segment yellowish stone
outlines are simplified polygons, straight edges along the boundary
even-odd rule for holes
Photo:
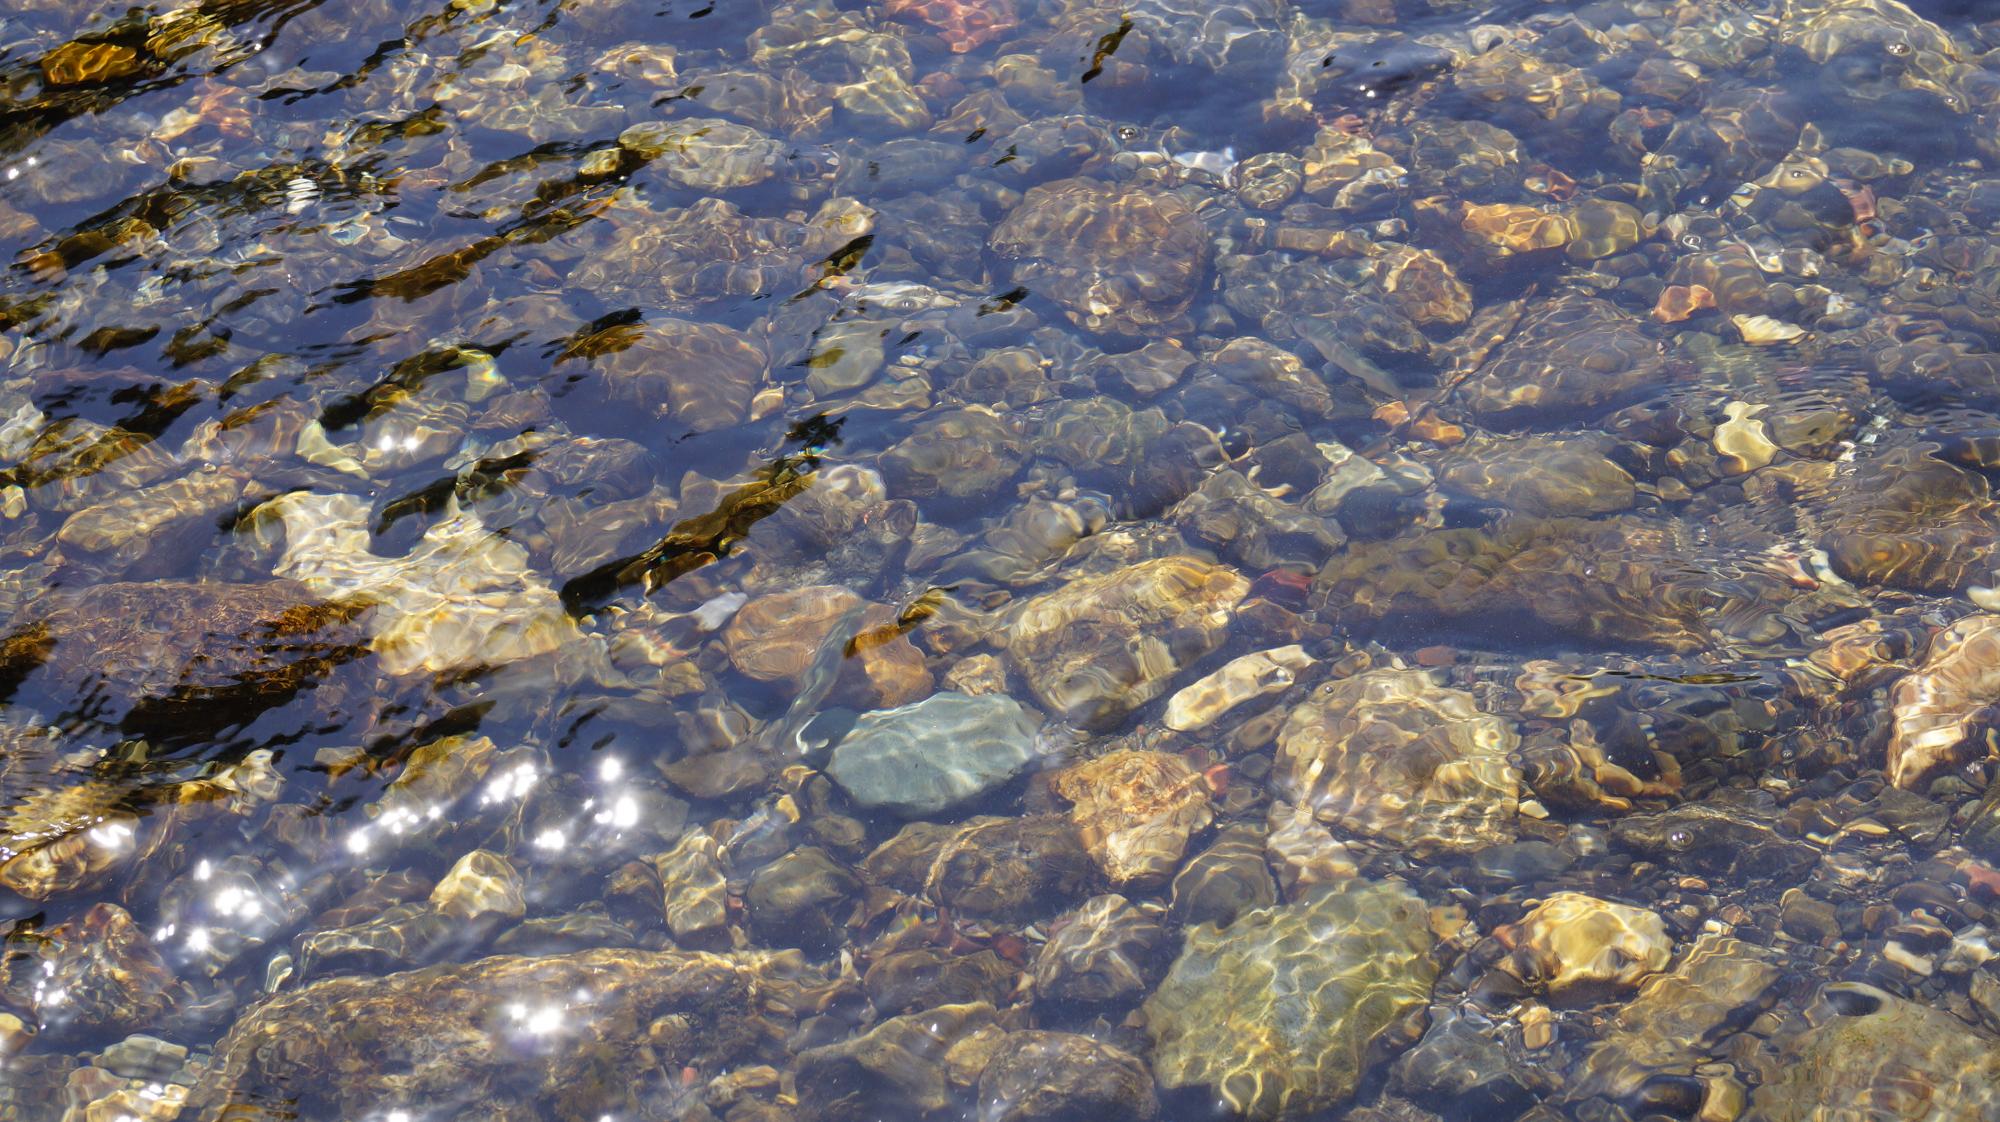
[[[1056,793],[1074,804],[1070,815],[1095,862],[1115,884],[1163,880],[1175,871],[1191,836],[1208,825],[1213,815],[1206,781],[1178,755],[1153,751],[1119,750],[1064,771],[1053,781]]]
[[[1631,988],[1647,975],[1665,969],[1672,956],[1673,942],[1661,917],[1653,912],[1572,892],[1554,894],[1523,917],[1518,927],[1517,957],[1534,980],[1540,981],[1551,996],[1590,995]]]

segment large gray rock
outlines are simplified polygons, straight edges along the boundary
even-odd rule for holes
[[[834,750],[826,771],[856,803],[909,816],[933,815],[976,798],[1020,775],[1037,756],[1038,717],[1004,694],[975,696],[946,691],[912,704],[862,715]]]

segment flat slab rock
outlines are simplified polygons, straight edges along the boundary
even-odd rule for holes
[[[23,684],[30,699],[87,709],[94,719],[148,735],[204,735],[282,703],[341,664],[367,655],[366,638],[354,620],[360,608],[326,600],[301,583],[280,580],[249,584],[169,581],[103,584],[51,595],[28,607],[0,640],[0,681]]]
[[[771,957],[602,949],[550,956],[500,956],[376,977],[340,976],[268,998],[245,1012],[217,1046],[213,1065],[180,1117],[196,1122],[269,1114],[245,1107],[276,1109],[297,1122],[344,1122],[406,1110],[433,1122],[449,1119],[633,1117],[641,1100],[658,1093],[687,1066],[713,1071],[743,1060],[755,1039],[753,1020]]]

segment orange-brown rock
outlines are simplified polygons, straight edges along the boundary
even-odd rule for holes
[[[757,597],[744,605],[734,616],[722,636],[725,649],[734,668],[759,681],[789,682],[799,679],[813,663],[821,645],[845,618],[864,609],[862,597],[840,585],[813,585]]]
[[[113,81],[137,73],[141,68],[140,54],[131,47],[107,43],[70,42],[56,48],[42,58],[41,65],[45,80],[51,85],[69,85]]]
[[[1663,323],[1681,322],[1690,318],[1699,310],[1716,308],[1715,294],[1701,284],[1669,286],[1663,290],[1652,313],[1654,320]]]
[[[955,54],[967,52],[1017,26],[1018,20],[1012,0],[886,0],[882,13],[891,18],[920,22],[932,26]]]
[[[1203,777],[1178,755],[1154,751],[1118,750],[1063,771],[1053,781],[1056,793],[1074,804],[1070,813],[1088,850],[1105,874],[1115,883],[1160,881],[1174,872],[1191,836],[1213,820],[1209,792]]]

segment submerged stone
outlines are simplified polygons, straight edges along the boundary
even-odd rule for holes
[[[837,1122],[922,1115],[943,1110],[953,1102],[945,1056],[952,1046],[994,1023],[994,1008],[981,1002],[946,1006],[887,1019],[851,1039],[802,1052],[799,1057],[798,1080],[806,1116]]]
[[[1208,825],[1213,814],[1206,780],[1177,755],[1152,751],[1118,750],[1060,773],[1052,784],[1057,794],[1073,802],[1071,816],[1098,865],[1115,884],[1162,880],[1175,870],[1191,836]]]
[[[992,232],[990,244],[996,255],[1011,262],[1014,281],[1047,293],[1079,328],[1110,335],[1144,336],[1172,323],[1185,312],[1207,274],[1211,256],[1209,235],[1194,210],[1175,194],[1078,177],[1034,187]]]
[[[70,515],[57,533],[57,541],[82,551],[151,554],[158,537],[184,536],[190,525],[199,532],[241,497],[248,482],[237,473],[207,468],[172,481],[118,495]]]
[[[287,544],[277,571],[323,596],[349,597],[376,606],[370,617],[371,641],[384,669],[391,674],[436,673],[473,666],[495,666],[550,652],[581,636],[547,579],[532,568],[526,549],[489,528],[474,514],[459,512],[431,526],[413,549],[401,557],[385,558],[370,551],[369,503],[355,495],[296,492],[273,500],[266,508],[282,521]]]
[[[151,937],[123,907],[100,901],[73,922],[58,925],[41,935],[41,953],[20,953],[15,969],[22,977],[9,979],[9,970],[0,969],[0,985],[13,980],[25,990],[32,986],[33,1006],[45,1038],[67,1039],[104,1031],[127,1032],[158,1027],[182,997],[182,991]]]
[[[1003,695],[969,695],[946,691],[910,705],[863,714],[836,746],[825,771],[860,805],[912,816],[933,815],[973,800],[1019,776],[1041,754],[1037,743],[1038,719],[1016,701]]]
[[[1524,916],[1519,925],[1517,957],[1530,981],[1542,983],[1552,997],[1597,994],[1631,987],[1648,974],[1663,970],[1672,956],[1673,944],[1658,913],[1570,891],[1554,894]]]
[[[1508,1050],[1504,1026],[1469,1006],[1443,1008],[1435,1014],[1422,1040],[1395,1063],[1394,1078],[1402,1090],[1416,1098],[1467,1113],[1469,1117],[1517,1117],[1532,1096],[1537,1073]]]
[[[923,890],[938,904],[971,917],[1027,924],[1046,918],[1081,896],[1097,875],[1073,824],[1063,816],[1030,814],[1022,817],[979,816],[968,820],[942,840],[923,880]]]
[[[1277,886],[1265,858],[1265,844],[1261,832],[1252,827],[1233,826],[1221,831],[1212,844],[1188,860],[1171,882],[1170,913],[1178,922],[1189,925],[1204,923],[1227,926],[1243,913],[1277,903]]]
[[[1634,1094],[1654,1075],[1688,1075],[1724,1036],[1742,1027],[1773,1002],[1783,972],[1768,949],[1711,932],[1697,939],[1672,971],[1650,975],[1614,1015],[1599,1043],[1586,1055],[1574,1087],[1579,1097],[1602,1096],[1621,1099]]]
[[[1242,704],[1283,691],[1291,686],[1298,676],[1317,661],[1296,644],[1236,657],[1219,669],[1176,692],[1169,700],[1162,723],[1175,731],[1190,732],[1203,728]]]
[[[1857,983],[1834,983],[1823,988],[1802,1029],[1781,1043],[1768,1083],[1754,1091],[1743,1122],[1827,1122],[1850,1119],[1941,1122],[1982,1122],[2000,1113],[2000,1040],[1942,1011]]]
[[[892,18],[920,21],[933,27],[954,53],[960,53],[971,50],[1013,28],[1017,21],[1012,0],[985,0],[978,2],[963,0],[886,0],[883,13]]]
[[[1986,476],[1940,459],[1921,446],[1889,449],[1845,467],[1819,543],[1833,570],[1847,580],[1932,592],[1950,592],[1991,581],[2000,549],[2000,510]]]
[[[1704,558],[1701,527],[1627,515],[1601,519],[1515,517],[1487,527],[1456,527],[1420,531],[1385,541],[1353,544],[1323,568],[1316,589],[1320,602],[1341,618],[1359,622],[1393,616],[1453,620],[1471,629],[1501,626],[1495,621],[1521,615],[1550,630],[1607,643],[1643,644],[1683,650],[1732,645],[1786,644],[1815,610],[1847,609],[1859,600],[1845,585],[1798,582],[1774,566],[1728,565],[1727,557],[1714,557],[1713,568],[1692,562]]]
[[[746,126],[721,119],[696,117],[665,121],[644,122],[628,128],[617,137],[620,146],[649,163],[678,186],[709,192],[753,185],[769,177],[783,157],[785,145]]]
[[[1986,751],[1973,734],[1984,713],[2000,698],[2000,615],[1984,613],[1966,617],[1937,634],[1923,663],[1895,684],[1891,696],[1893,719],[1886,766],[1891,781],[1906,788],[1917,786],[1935,772]]]
[[[1149,1122],[1159,1112],[1151,1075],[1137,1056],[1080,1034],[1029,1030],[1008,1034],[986,1066],[979,1083],[980,1118],[985,1122]]]
[[[673,1083],[684,1065],[718,1070],[747,1058],[754,1014],[776,978],[767,977],[771,956],[596,950],[544,957],[501,956],[377,977],[335,977],[265,999],[242,1016],[217,1046],[209,1072],[189,1099],[186,1118],[200,1122],[236,1117],[242,1103],[282,1101],[299,1122],[327,1122],[375,1116],[425,1103],[443,1118],[544,1117],[577,1118],[628,1114]]]
[[[837,946],[850,902],[861,886],[851,873],[833,861],[826,852],[815,847],[801,847],[756,871],[744,896],[753,929],[767,946],[797,946],[815,954]]]
[[[645,323],[610,328],[589,337],[562,369],[580,383],[569,399],[600,411],[590,419],[642,436],[661,427],[709,432],[743,422],[754,390],[765,375],[770,362],[758,344],[741,333],[719,325],[669,317],[658,317]]]
[[[142,735],[206,734],[249,719],[320,680],[338,665],[367,655],[366,641],[355,621],[361,607],[324,599],[326,592],[292,580],[249,584],[160,581],[98,585],[44,598],[27,607],[0,645],[0,678],[46,691],[66,707],[75,706],[96,720]]]
[[[1408,848],[1414,854],[1469,851],[1513,839],[1521,778],[1510,757],[1519,740],[1510,723],[1480,710],[1470,694],[1437,685],[1426,671],[1384,669],[1324,684],[1290,714],[1279,734],[1275,781],[1286,799],[1310,810],[1320,821]]]
[[[1735,876],[1748,880],[1790,881],[1801,876],[1821,857],[1818,848],[1779,831],[1778,810],[1763,792],[1742,793],[1727,789],[1699,802],[1690,802],[1659,812],[1629,814],[1612,822],[1612,840],[1666,866],[1688,870],[1700,875]]]
[[[1258,1122],[1308,1114],[1337,1105],[1355,1091],[1370,1059],[1397,1037],[1416,1038],[1437,969],[1429,954],[1433,942],[1424,903],[1399,882],[1350,879],[1297,902],[1248,913],[1223,929],[1204,924],[1188,930],[1185,948],[1144,1008],[1158,1080],[1170,1088],[1206,1086],[1231,1110]]]
[[[939,947],[921,947],[912,950],[892,952],[872,962],[862,980],[863,987],[878,1010],[887,1013],[911,1012],[950,1003],[1004,1003],[1016,983],[1016,969],[988,949],[960,955]]]
[[[1108,894],[1094,897],[1064,916],[1034,961],[1032,974],[1037,1001],[1091,1006],[1138,1001],[1157,983],[1173,953],[1172,938],[1156,907],[1136,905],[1120,895]]]
[[[1607,514],[1631,508],[1637,495],[1632,477],[1606,455],[1613,442],[1600,437],[1545,437],[1533,435],[1515,438],[1480,438],[1458,447],[1439,473],[1440,484],[1530,515],[1555,516]]]
[[[309,933],[298,941],[298,970],[311,979],[338,974],[378,974],[475,954],[487,942],[492,926],[488,916],[474,919],[450,915],[426,903],[407,902],[365,912],[358,922]]]
[[[1657,384],[1667,367],[1660,344],[1647,337],[1638,322],[1605,301],[1564,292],[1524,319],[1519,329],[1460,390],[1464,403],[1477,414],[1510,427],[1529,419],[1590,414]]]
[[[669,929],[677,940],[703,940],[721,930],[727,921],[727,887],[723,873],[721,847],[709,833],[699,829],[689,831],[668,851],[652,858],[651,862],[660,880],[664,898],[664,913]]]
[[[1173,556],[1142,562],[1112,572],[1081,577],[1022,606],[1008,629],[1009,656],[1046,706],[1060,716],[1090,727],[1105,726],[1163,693],[1173,674],[1220,646],[1236,605],[1249,592],[1249,582],[1234,570],[1191,557]]]
[[[446,916],[470,920],[490,914],[518,918],[526,913],[522,876],[507,858],[480,848],[461,857],[437,884],[430,897],[431,906]]]
[[[988,408],[967,408],[937,414],[913,426],[909,434],[881,456],[881,471],[898,495],[961,500],[986,499],[1016,474],[1023,463],[1024,451],[1008,424]]]
[[[814,585],[762,595],[742,605],[721,634],[731,663],[739,672],[760,681],[794,684],[812,669],[821,645],[846,625],[851,632],[864,601],[852,591],[836,585]],[[849,634],[836,636],[843,643],[853,637]]]

